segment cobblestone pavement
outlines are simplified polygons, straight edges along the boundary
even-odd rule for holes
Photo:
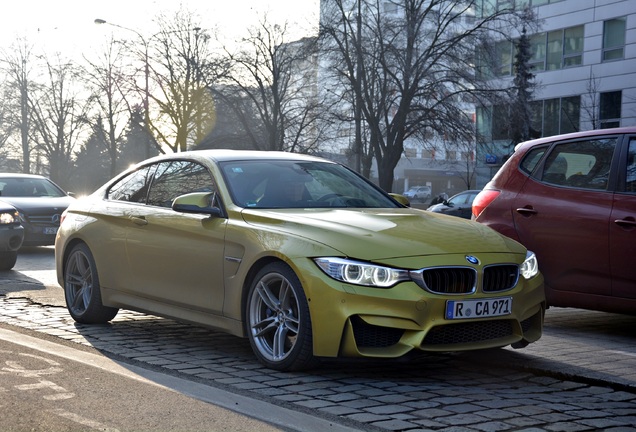
[[[282,373],[262,367],[255,359],[246,340],[201,328],[143,314],[123,311],[108,325],[87,326],[74,323],[64,307],[37,303],[13,291],[10,296],[0,294],[0,323],[42,333],[96,349],[105,355],[136,364],[141,364],[273,403],[368,431],[616,431],[636,431],[636,318],[634,317],[567,309],[548,310],[544,337],[538,342],[518,351],[506,349],[449,355],[419,356],[399,361],[352,361],[328,362],[315,371],[300,373]]]

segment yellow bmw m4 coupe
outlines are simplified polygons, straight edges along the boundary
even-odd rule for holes
[[[343,165],[320,158],[290,153],[219,150],[203,150],[161,156],[142,162],[113,179],[91,195],[72,204],[65,213],[55,243],[57,276],[71,316],[80,323],[104,323],[114,318],[120,308],[144,312],[213,328],[249,339],[256,357],[266,366],[278,370],[301,370],[316,366],[321,358],[348,357],[398,358],[414,350],[445,352],[511,346],[520,348],[538,340],[542,333],[545,304],[543,281],[535,255],[516,242],[477,222],[409,208],[405,198],[388,194]]]

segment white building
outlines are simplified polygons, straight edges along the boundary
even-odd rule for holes
[[[528,5],[533,7],[541,22],[541,29],[531,35],[532,59],[537,87],[534,94],[533,113],[534,128],[544,137],[562,133],[611,127],[636,125],[636,0],[517,0],[517,5]],[[494,146],[477,146],[477,186],[482,188],[494,174],[510,151],[504,130],[498,126],[498,113],[496,108],[490,112],[483,110],[477,110],[478,129]],[[497,72],[502,82],[511,82],[513,74],[514,51],[511,43],[502,41]],[[482,0],[491,7],[509,7],[512,1]]]

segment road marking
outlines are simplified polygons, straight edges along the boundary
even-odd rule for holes
[[[79,350],[59,344],[12,331],[0,327],[0,339],[55,356],[78,362],[87,365],[112,373],[179,393],[229,410],[262,421],[278,426],[286,430],[294,430],[298,432],[308,432],[320,430],[328,430],[332,432],[360,432],[360,429],[338,424],[331,420],[324,419],[259,400],[236,394],[211,386],[203,384],[109,359],[104,356]]]
[[[46,389],[50,389],[58,393],[43,396],[44,399],[55,401],[69,399],[75,397],[75,394],[58,385],[51,381],[41,379],[41,375],[51,375],[59,373],[63,371],[59,363],[41,356],[25,353],[17,353],[17,356],[26,357],[44,362],[50,366],[48,369],[26,369],[22,364],[17,361],[10,360],[4,361],[7,366],[0,369],[0,374],[13,374],[25,378],[39,378],[40,380],[36,383],[29,384],[15,385],[14,388],[23,391]],[[0,353],[4,355],[14,355],[12,351],[1,350]]]
[[[80,416],[74,413],[69,412],[62,409],[51,409],[46,411],[49,412],[77,423],[87,427],[105,432],[119,432],[119,429],[112,428],[100,423]]]

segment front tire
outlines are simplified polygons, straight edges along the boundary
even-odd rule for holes
[[[9,251],[5,252],[0,252],[0,271],[4,271],[11,270],[15,266],[17,259],[18,254],[17,251]]]
[[[307,300],[299,279],[290,267],[283,263],[279,262],[267,265],[259,271],[253,281],[248,294],[246,309],[247,331],[251,346],[258,360],[269,368],[284,371],[305,370],[315,366],[317,361],[313,354],[313,345],[312,328]]]
[[[68,310],[73,319],[79,323],[90,324],[104,323],[113,319],[118,312],[118,308],[107,307],[102,304],[99,279],[95,262],[91,252],[87,245],[82,243],[74,246],[67,258],[64,269],[64,284],[65,298]]]

